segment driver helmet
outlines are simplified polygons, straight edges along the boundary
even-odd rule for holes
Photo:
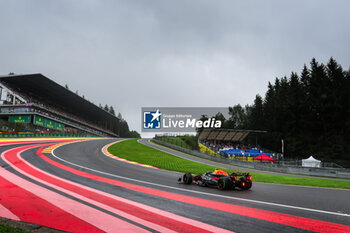
[[[215,169],[214,171],[214,175],[215,174],[225,175],[228,176],[228,173],[227,172],[223,170]]]

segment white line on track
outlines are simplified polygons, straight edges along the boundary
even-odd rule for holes
[[[179,188],[165,185],[157,184],[145,181],[138,180],[131,178],[121,176],[101,171],[86,167],[70,162],[59,157],[54,154],[54,151],[61,146],[57,146],[59,147],[54,148],[52,152],[53,157],[71,165],[88,170],[98,173],[110,176],[117,178],[131,181],[149,185],[165,188],[182,191],[185,192],[194,193],[204,195],[217,197],[229,199],[242,201],[261,204],[280,207],[300,210],[313,212],[325,214],[335,215],[339,216],[350,217],[350,214],[327,211],[309,208],[295,206],[275,203],[255,200],[241,198],[221,195],[218,194],[208,193],[198,191]],[[101,148],[101,151],[103,154],[102,150]],[[79,142],[74,142],[77,143]]]
[[[40,169],[36,167],[27,161],[22,158],[21,154],[24,150],[17,153],[17,158],[24,163],[35,170],[44,174],[52,178],[59,180],[60,182],[67,183],[76,187],[90,191],[98,194],[104,196],[111,198],[117,201],[123,202],[142,209],[158,214],[176,221],[180,221],[203,229],[209,230],[213,232],[225,232],[227,233],[232,231],[227,230],[208,224],[184,217],[165,211],[139,203],[114,195],[74,182],[54,175]],[[154,230],[158,232],[170,233],[175,232],[168,228],[162,226],[157,223],[151,222],[147,220],[140,218],[129,213],[110,206],[109,205],[94,199],[87,196],[82,195],[77,192],[72,191],[62,186],[50,183],[32,174],[27,173],[26,171],[22,170],[13,163],[9,162],[5,157],[3,160],[16,170],[26,176],[41,183],[86,202],[116,214],[132,221],[140,224]],[[123,220],[119,219],[118,221],[121,225]]]

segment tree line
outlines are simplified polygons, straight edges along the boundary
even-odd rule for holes
[[[116,121],[111,123],[111,127],[113,132],[117,134],[121,137],[135,138],[139,138],[141,137],[139,133],[137,131],[133,130],[130,131],[127,121],[122,117],[121,113],[118,113]],[[113,115],[116,116],[116,114],[113,107],[106,104],[104,107],[100,104],[99,103],[99,107],[107,112],[108,112]]]
[[[341,65],[337,63],[335,59],[331,58],[327,64],[319,63],[313,58],[308,68],[305,64],[300,74],[293,72],[287,77],[276,78],[273,83],[268,82],[268,88],[264,97],[256,95],[254,103],[243,107],[239,104],[229,108],[229,119],[227,119],[219,112],[214,118],[223,120],[223,128],[257,130],[263,130],[268,132],[259,135],[259,144],[264,147],[273,150],[277,152],[281,152],[281,140],[285,140],[285,157],[290,158],[300,158],[312,155],[324,160],[333,161],[350,160],[350,74],[350,70],[344,70]],[[250,137],[248,141],[255,145],[255,138]]]

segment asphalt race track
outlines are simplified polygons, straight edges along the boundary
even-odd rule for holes
[[[13,144],[6,142],[0,142],[1,157],[0,162],[0,217],[29,222],[65,231],[80,232],[305,232],[309,231],[320,232],[350,232],[350,190],[303,187],[271,184],[255,183],[250,191],[221,191],[211,188],[185,185],[177,182],[179,173],[150,168],[114,159],[102,153],[102,147],[118,139],[74,140],[67,140],[74,143],[62,144],[62,140],[51,140],[42,141],[24,141]]]

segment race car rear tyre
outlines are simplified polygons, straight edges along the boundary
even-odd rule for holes
[[[183,182],[186,184],[192,184],[193,179],[191,173],[185,173],[183,177]]]
[[[246,184],[244,188],[242,189],[246,190],[249,190],[252,186],[252,181],[250,180],[246,180],[245,182]]]
[[[252,181],[250,180],[241,178],[239,181],[240,181],[240,188],[243,190],[249,190],[252,186]]]
[[[231,179],[227,177],[220,177],[218,181],[218,189],[221,190],[229,190],[234,188],[234,185]]]

